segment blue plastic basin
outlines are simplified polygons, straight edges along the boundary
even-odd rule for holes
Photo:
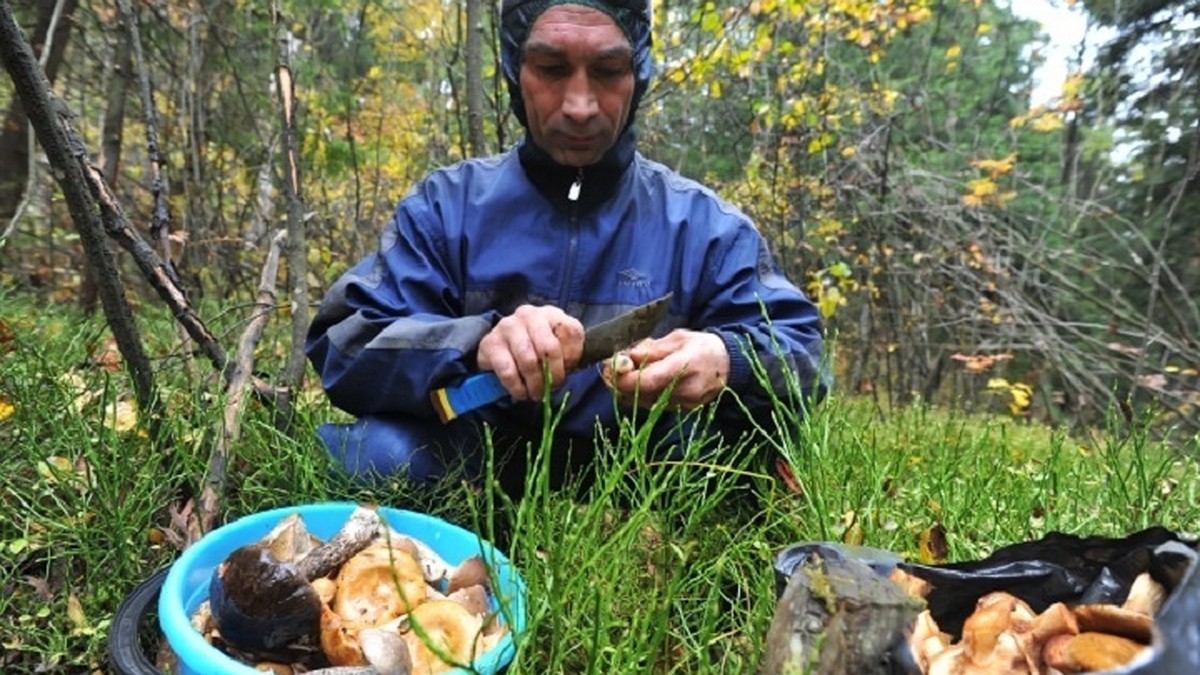
[[[179,660],[179,672],[195,674],[231,674],[262,675],[258,671],[233,659],[209,644],[191,625],[191,617],[208,595],[209,582],[214,569],[235,549],[262,539],[283,517],[300,512],[309,531],[322,539],[328,539],[340,529],[357,505],[348,502],[302,505],[261,512],[237,520],[213,531],[188,548],[172,566],[162,587],[158,604],[159,620],[162,631]],[[495,674],[511,661],[515,653],[514,635],[519,635],[525,628],[526,587],[522,576],[504,555],[474,533],[430,515],[383,507],[378,510],[393,529],[426,543],[452,566],[473,555],[481,555],[499,580],[495,592],[501,619],[510,627],[497,646],[474,661],[472,665],[480,674]],[[453,669],[452,673],[467,673],[461,669]]]

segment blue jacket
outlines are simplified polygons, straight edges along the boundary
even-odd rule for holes
[[[757,354],[778,393],[786,398],[785,370],[794,374],[805,394],[820,396],[827,384],[819,313],[811,301],[779,272],[763,238],[747,217],[705,187],[637,154],[611,198],[584,214],[556,209],[530,182],[514,150],[496,157],[469,160],[432,173],[402,200],[382,236],[379,250],[351,269],[329,289],[310,330],[306,348],[333,405],[355,415],[402,415],[436,419],[429,392],[476,371],[475,354],[479,342],[498,320],[522,304],[554,304],[582,321],[586,327],[673,291],[670,312],[654,333],[658,337],[677,327],[711,331],[724,339],[732,361],[728,385],[752,411],[768,412],[771,399],[752,374],[747,349]],[[567,398],[559,432],[591,439],[598,421],[609,428],[618,412],[596,366],[576,371],[552,397],[557,408]],[[539,402],[505,402],[482,409],[479,417],[490,422],[540,428],[542,414]],[[724,396],[716,418],[734,424],[745,416]]]

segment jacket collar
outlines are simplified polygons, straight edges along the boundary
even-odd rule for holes
[[[619,137],[616,143],[597,163],[580,168],[564,166],[556,162],[526,135],[517,149],[522,167],[529,179],[543,196],[562,212],[580,215],[589,213],[613,196],[620,183],[621,178],[633,160],[636,148],[636,133],[631,125]],[[578,181],[578,188],[573,187]]]

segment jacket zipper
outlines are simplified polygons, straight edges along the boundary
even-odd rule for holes
[[[571,214],[569,222],[569,234],[566,264],[560,292],[559,307],[565,311],[568,309],[571,279],[573,275],[573,270],[577,253],[579,236],[578,231],[579,197],[581,193],[584,175],[582,166],[580,167],[574,180],[568,189],[567,198],[571,205]]]

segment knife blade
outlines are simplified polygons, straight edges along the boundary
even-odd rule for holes
[[[654,328],[666,314],[672,294],[668,294],[586,329],[582,354],[578,366],[581,368],[601,360],[645,337],[649,337]],[[489,370],[468,377],[456,384],[436,389],[430,393],[430,399],[437,414],[442,423],[447,423],[465,413],[506,397],[508,393],[496,374]]]

